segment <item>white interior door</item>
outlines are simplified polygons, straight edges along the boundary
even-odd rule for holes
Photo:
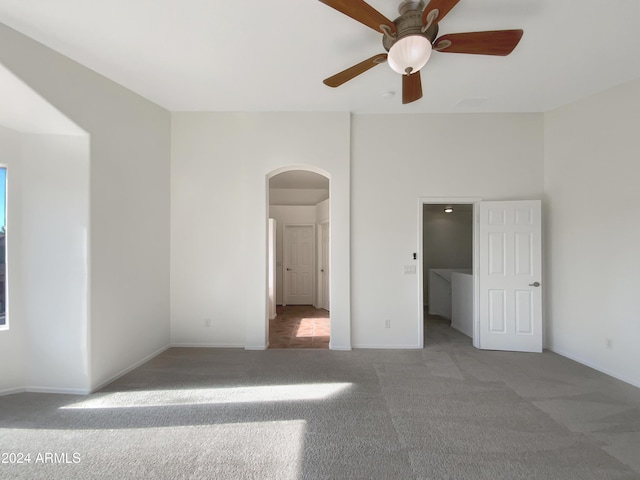
[[[283,240],[285,269],[284,282],[284,303],[291,305],[313,305],[314,251],[314,225],[284,225],[284,242]]]
[[[330,227],[328,222],[322,225],[321,241],[322,241],[320,269],[321,279],[321,289],[322,293],[320,307],[326,310],[330,311],[330,297],[329,270],[330,266],[329,257]]]
[[[480,202],[479,234],[479,332],[478,345],[480,349],[538,352],[542,352],[542,300],[540,283],[542,279],[541,264],[541,211],[540,200],[530,201]]]

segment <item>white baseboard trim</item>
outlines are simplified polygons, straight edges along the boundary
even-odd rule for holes
[[[229,344],[207,343],[172,343],[169,348],[175,348],[173,347],[180,348],[245,348],[245,346],[241,344]]]
[[[264,345],[256,345],[258,346],[252,345],[247,345],[243,347],[245,350],[258,351],[263,351],[268,349],[268,346]]]
[[[92,392],[88,389],[61,388],[45,387],[32,386],[28,386],[24,388],[24,392],[35,393],[48,393],[55,394],[78,395],[87,395]]]
[[[330,344],[329,347],[330,350],[341,351],[351,351],[353,347],[349,346],[338,346]]]
[[[168,349],[171,346],[169,345],[163,347],[148,355],[131,366],[126,368],[118,373],[110,377],[96,386],[95,386],[87,393],[92,393],[97,391],[105,386],[109,384],[150,360]]]
[[[590,362],[579,357],[564,351],[553,346],[546,346],[546,349],[552,352],[562,356],[568,358],[581,364],[605,374],[614,378],[629,384],[637,388],[640,388],[640,384],[634,381],[619,375],[606,369],[596,365]]]
[[[21,388],[12,388],[1,390],[0,391],[0,396],[2,396],[9,395],[26,392],[24,388],[20,387]]]
[[[353,346],[354,349],[380,349],[389,350],[393,349],[402,350],[422,350],[422,347],[419,345],[386,345],[364,344],[358,344]]]

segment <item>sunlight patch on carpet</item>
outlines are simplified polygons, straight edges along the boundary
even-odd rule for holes
[[[349,388],[353,383],[319,383],[315,384],[304,384],[222,388],[183,389],[115,392],[91,395],[91,398],[62,407],[60,409],[92,409],[115,408],[158,407],[167,406],[184,405],[224,404],[245,403],[308,401],[325,400]]]

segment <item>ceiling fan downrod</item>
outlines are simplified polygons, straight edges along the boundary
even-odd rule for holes
[[[399,40],[410,35],[417,35],[422,36],[428,39],[429,43],[433,43],[438,33],[438,24],[433,21],[437,16],[437,12],[433,17],[432,21],[425,26],[422,21],[422,13],[425,6],[424,1],[420,1],[404,0],[398,8],[400,16],[392,21],[396,28],[396,33],[394,34],[388,25],[381,25],[380,29],[384,32],[382,41],[384,49],[388,52],[395,43]]]

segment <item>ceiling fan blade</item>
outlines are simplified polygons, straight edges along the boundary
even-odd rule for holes
[[[424,9],[422,13],[422,21],[425,26],[428,22],[428,18],[431,11],[438,9],[438,15],[432,20],[439,23],[460,0],[431,0]]]
[[[387,60],[387,54],[379,54],[342,71],[324,80],[323,83],[328,86],[335,88],[372,68],[377,65]]]
[[[409,75],[402,75],[402,103],[407,104],[422,98],[423,95],[422,90],[422,85],[421,80],[420,71],[416,71],[416,72]]]
[[[396,33],[396,28],[394,23],[364,1],[362,0],[319,0],[323,3],[331,7],[369,27],[381,33],[384,33],[379,25],[387,25],[392,33]]]
[[[473,32],[468,33],[450,34],[439,37],[434,43],[434,49],[441,52],[506,56],[512,52],[519,42],[523,35],[523,30],[501,30],[499,31]]]

